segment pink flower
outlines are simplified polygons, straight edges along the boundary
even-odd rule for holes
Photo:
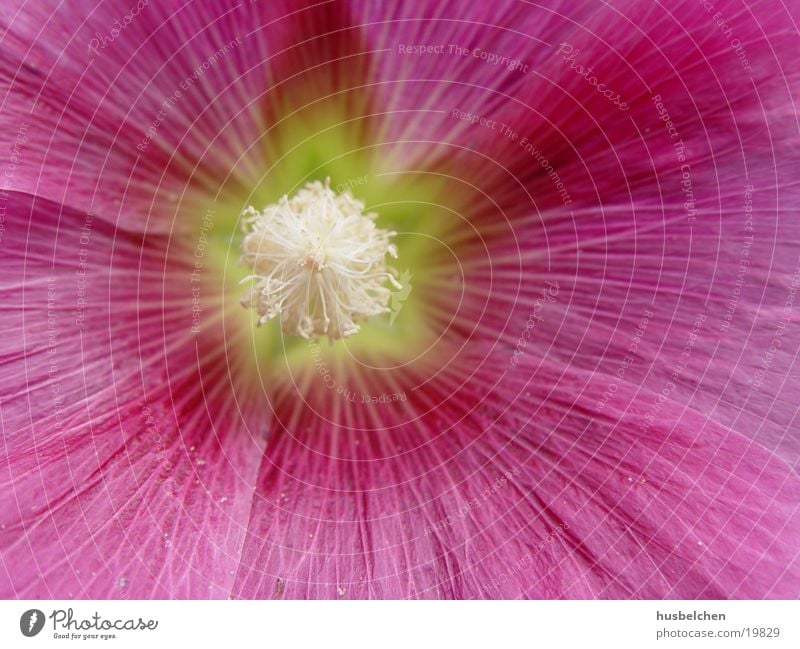
[[[797,2],[679,2],[419,3],[229,3],[80,2],[54,8],[11,0],[2,10],[2,294],[0,595],[23,598],[629,598],[798,597],[798,437],[798,231]],[[313,300],[269,279],[277,264],[315,274],[328,265],[331,249],[314,248],[294,265],[279,256],[314,244],[308,227],[287,212],[261,210],[328,177],[333,194],[362,201],[345,235],[328,211],[314,217],[343,243],[335,276],[355,283],[348,289],[319,280]],[[237,284],[253,272],[254,295]]]

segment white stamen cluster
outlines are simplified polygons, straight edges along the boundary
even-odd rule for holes
[[[326,335],[333,341],[359,332],[359,321],[389,311],[390,289],[385,285],[387,280],[397,289],[403,288],[395,279],[396,271],[386,265],[385,254],[397,258],[397,250],[389,241],[397,233],[375,227],[376,213],[363,213],[364,205],[347,191],[338,195],[326,184],[317,181],[308,183],[291,198],[283,196],[278,203],[267,206],[260,212],[249,206],[243,213],[243,228],[246,234],[242,243],[242,263],[253,271],[245,280],[253,283],[242,301],[243,306],[254,309],[260,314],[259,325],[279,316],[284,333],[310,339]]]

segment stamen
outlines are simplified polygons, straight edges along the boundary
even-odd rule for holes
[[[243,282],[253,282],[242,301],[243,307],[255,309],[260,315],[259,325],[279,316],[285,334],[313,338],[325,335],[332,341],[359,332],[359,323],[374,315],[390,312],[388,305],[391,294],[386,282],[400,290],[396,270],[386,265],[385,256],[397,257],[397,250],[389,241],[397,233],[375,227],[376,213],[363,213],[364,205],[347,191],[337,195],[326,180],[324,185],[318,181],[308,183],[291,198],[283,196],[277,204],[267,205],[260,213],[251,206],[243,212],[243,230],[247,233],[242,243],[242,263],[253,271]]]

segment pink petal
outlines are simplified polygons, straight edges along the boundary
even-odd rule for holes
[[[27,124],[26,141],[10,186],[16,189],[97,214],[99,218],[123,222],[127,228],[169,230],[174,216],[203,214],[206,206],[196,194],[201,189],[212,195],[222,187],[251,190],[267,166],[259,148],[251,145],[266,129],[260,98],[264,92],[271,58],[287,44],[286,10],[273,3],[246,3],[229,8],[206,0],[182,7],[150,2],[114,37],[113,31],[132,10],[130,2],[97,2],[90,0],[57,7],[24,3],[19,8],[5,7],[0,22],[4,31],[0,85],[3,100],[0,127],[12,134]]]
[[[384,135],[445,142],[429,168],[454,173],[474,234],[462,226],[442,235],[463,261],[463,277],[438,266],[415,290],[426,292],[424,326],[446,339],[422,360],[396,372],[363,370],[351,377],[360,390],[409,394],[401,403],[354,405],[331,393],[311,367],[296,389],[277,377],[262,391],[226,372],[228,331],[216,325],[196,339],[187,332],[186,262],[169,238],[138,235],[152,210],[157,231],[166,231],[176,213],[202,213],[202,192],[184,202],[172,194],[219,187],[220,175],[247,192],[265,166],[264,154],[249,145],[285,108],[262,96],[265,51],[234,49],[237,95],[222,74],[186,101],[180,129],[161,129],[141,164],[133,153],[154,110],[179,78],[255,16],[202,5],[203,26],[219,16],[219,30],[204,30],[184,46],[181,36],[197,31],[192,12],[137,21],[128,46],[115,41],[88,76],[78,50],[125,8],[110,4],[89,20],[84,38],[74,38],[71,14],[21,14],[8,32],[6,133],[30,120],[14,187],[56,203],[13,194],[8,205],[10,265],[2,291],[8,336],[0,342],[4,440],[0,485],[14,494],[0,511],[0,594],[25,597],[607,597],[797,597],[798,478],[793,466],[800,450],[796,425],[792,290],[797,267],[797,225],[785,215],[796,202],[796,115],[797,75],[785,69],[797,38],[781,31],[787,17],[768,3],[716,3],[737,21],[737,34],[758,64],[749,80],[701,7],[689,1],[668,7],[639,2],[563,7],[526,22],[511,8],[470,9],[472,20],[496,20],[497,43],[510,52],[528,51],[514,28],[553,39],[548,50],[531,49],[535,74],[520,79],[485,68],[445,68],[450,93],[430,93],[441,68],[425,58],[381,67],[378,53],[351,68],[326,62],[331,51],[345,61],[360,50],[360,4],[338,17],[332,6],[299,12],[258,37],[275,49],[276,75],[294,103],[337,88],[368,66],[388,111],[441,110],[439,120],[391,120]],[[465,101],[534,140],[570,190],[569,207],[540,163],[516,142],[453,119],[452,109]],[[558,38],[569,38],[602,78],[630,99],[630,111],[620,111],[552,54]],[[698,215],[689,222],[673,144],[651,100],[661,93],[687,148]],[[432,19],[450,10],[412,4],[394,11],[401,39],[442,39],[451,31]],[[91,227],[84,336],[75,323],[82,227],[89,207],[102,209]],[[753,185],[755,239],[739,284],[747,238],[744,187]],[[540,291],[559,286],[523,345],[519,342]],[[363,27],[365,45],[387,45],[383,8],[369,15],[378,27]],[[59,329],[52,373],[48,299]],[[467,24],[457,34],[469,42],[482,34]],[[295,49],[285,46],[307,35],[310,45]]]
[[[418,417],[396,405],[374,406],[375,420],[384,422],[384,431],[368,433],[332,427],[307,415],[271,445],[258,479],[259,497],[255,502],[234,593],[238,597],[338,598],[661,597],[796,597],[799,567],[797,551],[799,479],[783,461],[743,436],[671,401],[652,423],[648,414],[659,395],[625,385],[617,393],[619,399],[599,416],[591,411],[607,386],[603,377],[526,360],[491,393],[480,393],[474,384],[448,399],[448,405],[460,408],[460,422],[449,425],[434,415]],[[482,367],[482,378],[500,367]]]
[[[4,305],[1,390],[4,437],[0,473],[0,486],[7,495],[0,510],[0,593],[6,597],[34,598],[175,597],[225,597],[231,590],[253,495],[255,472],[264,449],[263,436],[248,433],[246,392],[243,412],[230,397],[232,388],[218,352],[208,354],[202,338],[189,335],[190,315],[183,297],[189,285],[179,265],[164,262],[164,239],[128,236],[102,221],[43,200],[11,193],[4,242],[8,257],[0,291]]]
[[[578,52],[576,62],[593,68],[593,75],[626,98],[631,109],[622,112],[553,50],[511,100],[483,116],[508,125],[516,140],[479,125],[467,129],[453,147],[447,172],[457,174],[468,194],[470,220],[478,232],[470,237],[455,228],[451,235],[467,265],[468,283],[494,295],[479,328],[515,346],[536,295],[548,281],[559,283],[560,293],[530,344],[541,354],[570,365],[613,376],[658,392],[679,363],[689,336],[699,337],[676,383],[674,398],[770,448],[796,466],[800,453],[794,397],[800,387],[791,328],[796,319],[792,285],[800,270],[796,249],[800,234],[797,220],[786,216],[800,200],[795,178],[800,165],[797,145],[798,123],[794,104],[800,78],[786,66],[798,41],[785,27],[791,7],[776,11],[772,3],[750,3],[744,15],[736,3],[717,6],[725,15],[736,16],[736,33],[754,64],[748,73],[702,6],[689,2],[672,7],[631,2],[601,8],[566,39]],[[673,137],[654,100],[659,95],[678,137]],[[451,115],[441,115],[439,129],[453,129]],[[437,96],[435,107],[445,111],[450,100]],[[631,348],[635,359],[620,369]],[[519,145],[527,136],[532,150]],[[637,335],[644,317],[646,331]]]

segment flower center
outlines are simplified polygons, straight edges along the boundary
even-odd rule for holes
[[[260,213],[250,205],[243,213],[243,228],[246,233],[242,243],[242,261],[253,273],[242,281],[252,283],[242,302],[243,307],[255,309],[260,314],[259,325],[279,316],[283,333],[316,339],[326,334],[331,341],[359,332],[359,321],[389,311],[390,290],[386,285],[387,280],[397,289],[402,288],[395,278],[397,272],[386,264],[386,254],[397,257],[396,247],[389,242],[396,233],[375,226],[376,213],[363,213],[364,205],[347,191],[337,195],[326,180],[324,185],[318,181],[308,183],[291,198],[285,195],[275,204],[267,205]]]

